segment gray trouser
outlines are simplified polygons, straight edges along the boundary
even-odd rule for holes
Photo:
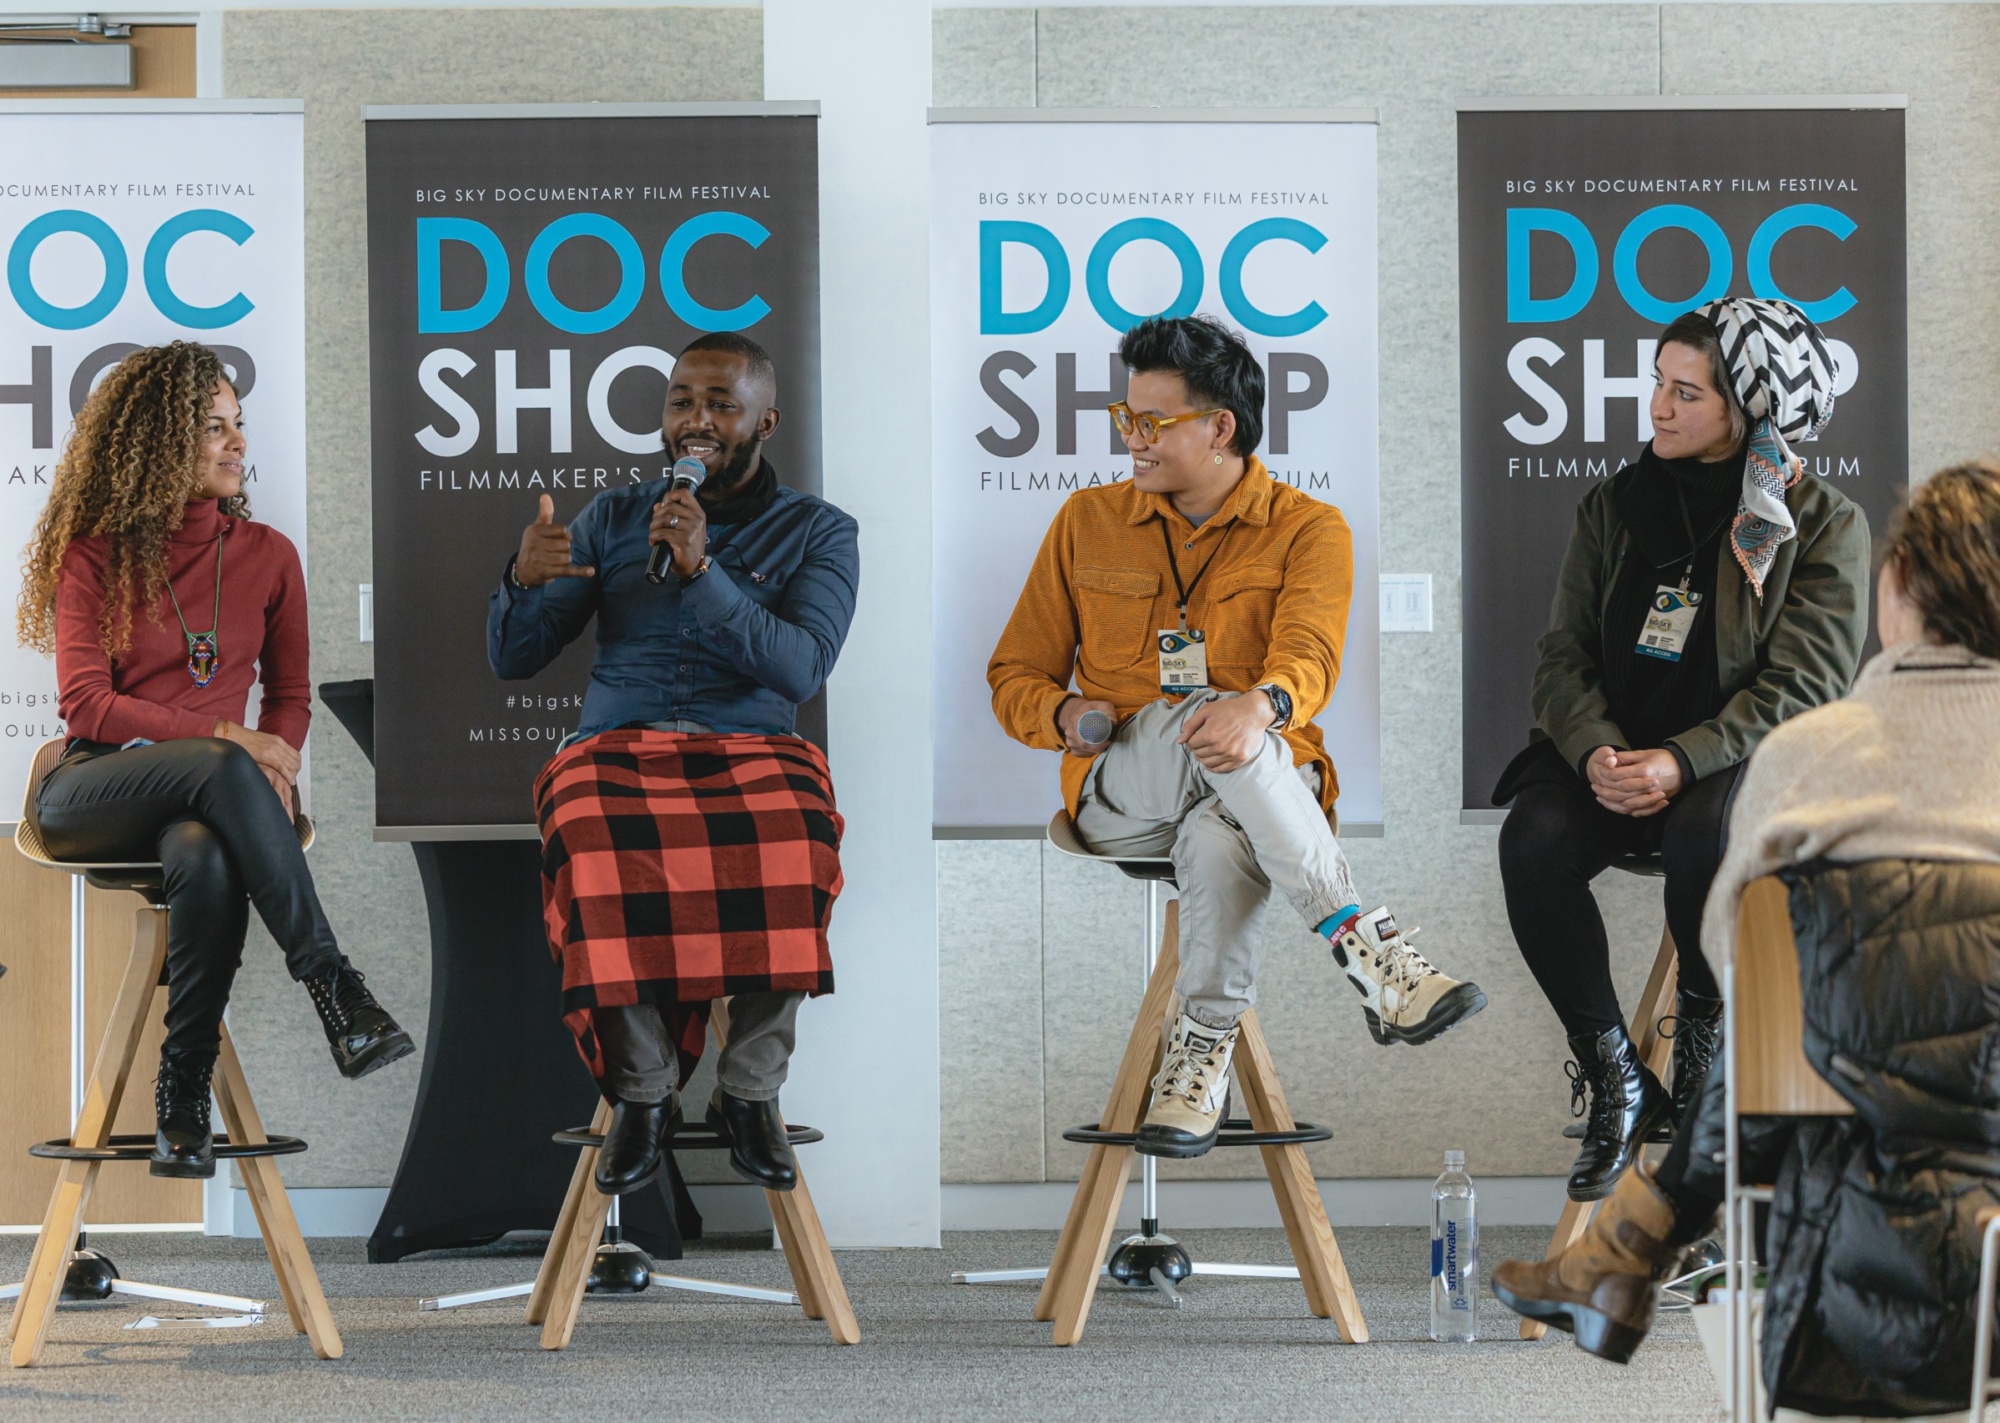
[[[741,1100],[776,1100],[787,1077],[789,1059],[795,1047],[797,1009],[807,995],[800,991],[739,993],[729,999],[729,1036],[718,1061],[718,1082],[726,1093]],[[645,1104],[662,1100],[679,1087],[677,1056],[661,1014],[652,1004],[595,1009],[593,1022],[606,1065],[604,1085],[621,1099]]]
[[[1275,732],[1267,734],[1257,755],[1233,772],[1209,772],[1176,740],[1193,709],[1226,694],[1207,690],[1174,705],[1162,699],[1142,708],[1121,726],[1113,742],[1098,757],[1084,785],[1076,819],[1080,835],[1100,855],[1172,855],[1180,893],[1179,974],[1175,984],[1186,1010],[1209,1027],[1226,1028],[1254,1003],[1264,906],[1274,883],[1310,927],[1359,901],[1348,865],[1319,803],[1317,767],[1295,768],[1289,745]]]

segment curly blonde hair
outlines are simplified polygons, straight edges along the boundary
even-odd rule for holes
[[[105,594],[99,637],[107,654],[114,657],[130,649],[133,607],[153,605],[167,586],[169,537],[181,524],[186,504],[201,487],[200,457],[214,392],[230,380],[218,355],[205,345],[180,341],[131,353],[103,378],[78,414],[44,509],[25,553],[16,627],[21,645],[53,655],[57,584],[64,556],[73,539],[96,535],[106,541]],[[240,494],[222,501],[222,514],[247,518],[248,500]]]

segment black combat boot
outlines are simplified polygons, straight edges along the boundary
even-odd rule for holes
[[[1567,1066],[1572,1081],[1572,1112],[1580,1115],[1586,1091],[1589,1097],[1589,1111],[1582,1145],[1568,1181],[1569,1198],[1582,1202],[1599,1200],[1610,1194],[1655,1128],[1662,1124],[1671,1108],[1670,1096],[1651,1071],[1641,1063],[1625,1027],[1615,1026],[1601,1033],[1571,1036],[1569,1042],[1576,1061]]]
[[[210,1179],[216,1174],[211,1123],[211,1078],[217,1054],[180,1052],[165,1047],[156,1081],[156,1140],[149,1171],[155,1177]]]
[[[1723,1023],[1723,1000],[1681,991],[1677,993],[1677,1014],[1661,1023],[1662,1032],[1672,1038],[1673,1047],[1672,1121],[1676,1129],[1700,1094],[1702,1085],[1714,1061],[1720,1046]]]
[[[414,1051],[412,1039],[379,1004],[365,986],[364,978],[343,956],[336,966],[303,980],[321,1020],[336,1064],[344,1078],[357,1079]]]

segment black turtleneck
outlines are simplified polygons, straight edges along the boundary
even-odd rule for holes
[[[1741,499],[1744,451],[1717,463],[1659,457],[1648,443],[1637,462],[1613,477],[1608,495],[1633,544],[1619,564],[1602,625],[1600,656],[1611,718],[1625,731],[1635,749],[1653,749],[1719,713],[1723,704],[1716,647],[1714,602],[1723,540]],[[1658,587],[1678,585],[1692,562],[1687,584],[1701,604],[1680,661],[1668,661],[1636,652],[1636,645]]]
[[[706,488],[697,491],[697,498],[709,523],[713,525],[735,525],[750,522],[766,511],[775,498],[779,486],[774,467],[768,459],[760,457],[759,467],[751,476],[733,490],[711,498]]]

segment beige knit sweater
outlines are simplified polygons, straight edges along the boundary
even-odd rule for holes
[[[1705,949],[1716,969],[1733,960],[1740,899],[1748,884],[1785,866],[1823,858],[1849,863],[1881,858],[2000,862],[2000,663],[1956,647],[1906,643],[1878,654],[1863,668],[1848,698],[1802,714],[1772,732],[1756,750],[1742,779],[1731,816],[1729,846],[1706,903],[1702,930]]]

